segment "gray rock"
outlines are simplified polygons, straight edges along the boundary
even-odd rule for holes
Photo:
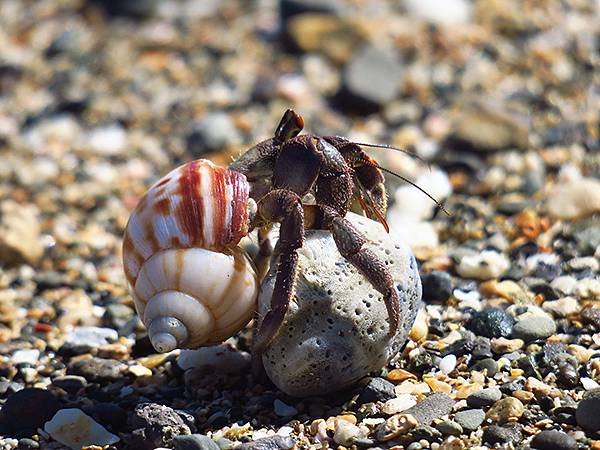
[[[468,324],[468,328],[476,334],[480,336],[484,336],[489,338],[508,337],[512,331],[514,323],[514,319],[502,309],[498,308],[485,308],[480,311],[474,313]]]
[[[576,420],[578,425],[587,431],[596,432],[600,431],[600,389],[595,389],[585,393],[582,400],[578,404],[576,412]]]
[[[209,437],[205,435],[199,434],[194,434],[190,435],[185,435],[175,436],[172,441],[175,450],[220,450],[220,448],[215,441],[214,441]]]
[[[485,419],[485,412],[481,409],[470,409],[468,410],[460,411],[456,413],[454,419],[457,423],[461,425],[463,429],[470,431],[474,431],[482,424]]]
[[[530,444],[532,449],[541,450],[577,450],[578,446],[577,441],[571,436],[561,431],[555,430],[545,430],[534,436]]]
[[[484,430],[483,437],[483,442],[490,445],[501,444],[510,444],[508,443],[516,444],[521,443],[522,437],[521,424],[512,424],[510,425],[501,426],[493,425],[488,427]]]
[[[240,445],[237,449],[242,450],[288,450],[295,446],[295,441],[292,437],[275,435],[268,437],[262,438],[257,440]]]
[[[68,369],[68,374],[81,376],[85,378],[89,381],[107,381],[119,379],[122,375],[122,373],[126,366],[118,361],[116,360],[94,357],[87,359],[74,361],[69,364]]]
[[[460,436],[463,432],[463,428],[460,424],[455,421],[449,420],[445,420],[436,424],[434,427],[444,435],[449,436]]]
[[[361,393],[357,400],[359,404],[379,401],[384,402],[396,397],[394,384],[380,377],[377,377],[370,380]]]
[[[219,112],[215,112],[207,114],[194,124],[191,132],[186,139],[188,152],[194,157],[199,157],[208,152],[218,151],[235,144],[241,141],[239,132],[227,113]]]
[[[21,450],[34,450],[40,448],[40,443],[32,439],[27,438],[23,438],[19,440],[18,445],[18,449]]]
[[[84,349],[88,350],[109,343],[114,342],[118,339],[118,335],[117,331],[111,328],[105,328],[89,326],[80,326],[75,328],[67,334],[65,343],[76,349]]]
[[[477,408],[491,405],[502,398],[502,393],[499,388],[492,387],[494,388],[488,388],[482,389],[473,393],[467,397],[466,401],[468,406],[473,408]]]
[[[381,294],[346,260],[339,253],[330,233],[323,231],[308,231],[303,247],[299,251],[299,266],[295,292],[281,331],[263,355],[263,362],[268,376],[282,391],[295,396],[318,395],[342,389],[354,383],[371,372],[381,369],[401,348],[415,319],[421,296],[421,287],[415,259],[407,246],[388,235],[380,224],[350,212],[347,217],[353,225],[364,233],[371,242],[365,245],[387,262],[399,291],[401,306],[398,331],[391,339],[388,335],[388,314]],[[275,278],[272,270],[264,280],[259,299],[259,315],[263,318],[270,304]]]
[[[520,320],[513,326],[512,337],[521,339],[527,342],[539,339],[544,339],[552,335],[556,332],[556,324],[551,318],[542,316],[530,316]]]
[[[367,109],[378,109],[397,97],[401,86],[402,66],[400,61],[394,53],[386,49],[367,45],[354,54],[344,69],[343,80],[343,91],[340,100],[351,108],[356,109],[363,107]]]
[[[133,439],[137,441],[137,445],[145,443],[144,449],[149,446],[162,447],[171,446],[174,437],[183,434],[190,434],[189,428],[175,410],[166,406],[154,403],[141,403],[136,406],[133,416],[131,420],[132,427],[136,429]]]
[[[410,414],[418,421],[419,425],[428,425],[432,423],[432,421],[445,415],[450,413],[455,402],[454,400],[447,395],[442,393],[435,393],[430,395],[420,402],[403,412],[403,414]]]

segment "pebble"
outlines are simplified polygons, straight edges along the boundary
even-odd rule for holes
[[[53,379],[52,382],[53,385],[66,391],[69,393],[77,393],[78,391],[86,386],[87,382],[85,378],[80,376],[72,375],[67,375],[63,376],[60,376]]]
[[[434,420],[450,413],[456,401],[444,393],[433,393],[419,402],[414,406],[406,410],[403,414],[410,415],[421,425],[430,425]]]
[[[494,387],[489,388],[485,388],[475,392],[468,396],[466,400],[469,407],[476,408],[492,405],[498,401],[502,398],[502,394],[499,388]]]
[[[88,359],[77,360],[70,363],[68,367],[68,373],[71,375],[78,375],[83,377],[90,381],[99,381],[116,380],[120,379],[125,368],[125,365],[116,360],[93,357]]]
[[[577,407],[576,414],[576,420],[578,425],[585,430],[592,432],[596,432],[600,431],[600,389],[599,389],[586,392]]]
[[[551,312],[556,317],[566,317],[570,315],[578,313],[581,308],[581,306],[576,298],[568,296],[554,301],[547,301],[543,303],[542,308],[546,311]]]
[[[344,69],[343,78],[343,103],[349,105],[352,109],[359,108],[376,109],[380,108],[397,97],[400,91],[402,72],[402,66],[394,52],[387,49],[368,45],[358,50],[352,57]]]
[[[435,428],[441,433],[447,436],[459,436],[463,433],[463,429],[461,425],[454,421],[450,420],[444,420],[435,424]]]
[[[509,109],[500,102],[489,100],[474,100],[468,99],[460,102],[452,121],[454,137],[469,144],[473,150],[485,152],[514,147],[522,149],[528,148],[529,140],[530,123],[526,116]]]
[[[209,437],[205,435],[199,434],[192,434],[190,435],[181,435],[173,437],[173,445],[175,450],[221,450],[219,446],[214,440]]]
[[[286,404],[279,399],[275,399],[273,405],[274,410],[275,414],[281,417],[290,417],[294,416],[298,413],[297,409],[291,406]]]
[[[443,357],[438,364],[438,366],[441,372],[445,374],[448,374],[454,370],[456,366],[457,360],[456,356],[451,354],[450,354]]]
[[[0,203],[0,262],[7,265],[30,264],[36,264],[43,254],[43,248],[40,233],[40,226],[38,216],[38,209],[35,205],[29,204],[19,204],[12,200],[5,200]]]
[[[10,359],[12,364],[16,364],[14,365],[25,363],[31,364],[35,364],[38,360],[40,355],[40,351],[35,349],[31,349],[27,350],[19,350],[13,353]]]
[[[394,384],[380,377],[376,377],[371,379],[370,379],[362,391],[357,400],[358,403],[367,403],[380,401],[383,402],[396,398],[395,388]]]
[[[76,327],[66,335],[65,343],[72,347],[77,349],[82,353],[86,352],[94,348],[113,342],[117,341],[118,337],[117,331],[111,328],[104,328],[89,326],[79,326],[81,327]]]
[[[481,409],[469,409],[467,410],[460,411],[455,414],[454,419],[463,429],[470,431],[475,431],[482,424],[485,419],[485,412]]]
[[[294,438],[287,436],[287,437],[277,435],[273,436],[266,437],[249,442],[244,443],[236,449],[243,450],[288,450],[295,446],[295,442]]]
[[[215,112],[207,114],[194,124],[191,133],[187,136],[186,143],[188,153],[194,158],[199,158],[209,152],[214,152],[241,143],[241,138],[239,132],[232,121],[229,114],[222,112]]]
[[[513,397],[507,397],[498,401],[486,412],[486,418],[494,422],[503,423],[508,421],[513,418],[519,418],[523,415],[525,408],[521,401]]]
[[[524,341],[521,339],[507,339],[503,337],[498,338],[491,340],[491,349],[494,353],[498,354],[511,353],[516,351],[520,349],[524,346]]]
[[[435,0],[403,0],[403,4],[407,10],[409,14],[433,23],[447,26],[462,25],[469,23],[471,20],[473,5],[465,0],[451,0],[440,3]]]
[[[476,334],[480,336],[484,336],[490,338],[494,338],[509,337],[513,330],[514,319],[502,309],[496,308],[484,308],[484,309],[473,314],[468,324],[468,328]]]
[[[539,450],[576,450],[579,448],[576,440],[569,435],[561,431],[555,430],[544,430],[534,436],[530,443],[532,449]]]
[[[384,414],[393,415],[404,411],[416,405],[417,402],[415,396],[408,394],[399,394],[398,397],[387,400],[382,407],[381,410]]]
[[[526,342],[530,342],[534,340],[547,338],[556,333],[556,324],[551,318],[540,316],[531,316],[517,321],[514,326],[512,332],[512,337],[514,338],[521,339]]]
[[[493,250],[486,250],[478,254],[470,255],[466,255],[462,257],[456,270],[460,276],[467,278],[473,278],[483,280],[498,278],[504,274],[510,267],[510,263],[506,256]]]
[[[182,350],[177,358],[177,364],[181,369],[186,370],[193,368],[211,368],[218,371],[225,372],[240,372],[249,368],[251,361],[251,355],[246,352],[238,350],[226,344],[221,344],[192,350],[188,349]]]
[[[94,420],[79,409],[75,408],[70,408],[57,411],[53,418],[44,425],[44,431],[57,441],[74,450],[79,450],[83,447],[94,445],[102,446],[114,444],[120,441],[119,437],[109,432],[101,425]]]
[[[483,442],[489,445],[502,444],[511,444],[515,445],[520,443],[522,440],[521,424],[512,424],[503,426],[491,425],[484,429],[483,436]]]
[[[335,442],[340,445],[347,446],[351,446],[357,438],[361,437],[362,433],[359,427],[345,420],[336,420],[336,425],[335,432],[333,438]]]
[[[166,446],[170,446],[174,436],[191,434],[189,427],[184,422],[182,418],[171,408],[167,406],[154,403],[140,403],[135,406],[134,414],[131,420],[131,424],[136,431],[134,438],[141,445],[147,446],[152,445],[155,447]],[[144,442],[148,444],[141,444]]]
[[[436,271],[434,271],[421,275],[424,302],[431,303],[443,303],[447,301],[452,294],[452,280],[450,275],[446,272]]]
[[[105,156],[117,155],[123,151],[126,147],[127,135],[124,129],[119,125],[113,124],[96,128],[90,131],[87,137],[87,144],[91,151],[97,154]]]
[[[584,218],[600,211],[600,180],[591,178],[578,178],[573,180],[560,181],[547,193],[546,200],[546,207],[550,215],[557,219],[566,220],[574,220]]]
[[[60,407],[58,399],[48,390],[36,388],[25,388],[10,395],[0,411],[0,424],[16,435],[22,431],[31,431],[43,426],[46,421],[50,420]]]

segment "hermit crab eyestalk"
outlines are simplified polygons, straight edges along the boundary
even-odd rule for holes
[[[132,213],[125,232],[123,246],[123,260],[125,272],[138,313],[148,330],[150,341],[157,351],[166,352],[179,348],[193,348],[219,343],[232,336],[246,325],[254,315],[259,283],[252,262],[237,244],[248,231],[249,186],[244,176],[238,172],[218,167],[206,160],[196,160],[188,163],[174,170],[152,186]]]

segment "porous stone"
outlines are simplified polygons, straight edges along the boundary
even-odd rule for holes
[[[140,444],[144,441],[155,447],[171,446],[174,436],[185,434],[190,434],[190,430],[183,420],[173,409],[166,406],[154,403],[141,403],[136,406],[133,417],[131,420],[132,426],[136,429],[133,434],[133,440]]]
[[[340,254],[330,233],[323,231],[308,231],[303,247],[299,251],[298,277],[294,296],[281,329],[262,357],[267,374],[280,389],[290,395],[299,396],[323,394],[345,388],[372,372],[381,369],[401,348],[415,319],[421,297],[421,286],[416,262],[408,246],[388,235],[380,224],[351,213],[346,218],[371,241],[365,245],[385,262],[391,273],[399,294],[401,308],[398,317],[399,323],[397,332],[391,339],[388,334],[389,327],[387,310],[381,294]],[[270,304],[275,278],[273,269],[264,280],[259,299],[259,316],[264,317]]]
[[[502,426],[492,425],[486,428],[484,431],[482,439],[484,443],[492,445],[499,444],[516,444],[522,441],[522,426],[519,424],[512,424],[510,425]]]
[[[456,401],[443,393],[434,393],[422,400],[414,406],[403,412],[403,414],[410,415],[415,418],[420,425],[428,425],[436,419],[450,413]]]

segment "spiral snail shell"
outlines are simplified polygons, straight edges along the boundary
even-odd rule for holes
[[[241,238],[248,233],[249,209],[253,203],[249,198],[249,186],[244,174],[219,167],[206,160],[195,160],[175,169],[154,184],[142,198],[129,219],[123,240],[123,260],[126,277],[130,286],[136,309],[147,329],[152,344],[160,353],[186,347],[191,348],[221,342],[234,334],[247,324],[255,311],[258,292],[258,282],[252,262],[238,244]]]

